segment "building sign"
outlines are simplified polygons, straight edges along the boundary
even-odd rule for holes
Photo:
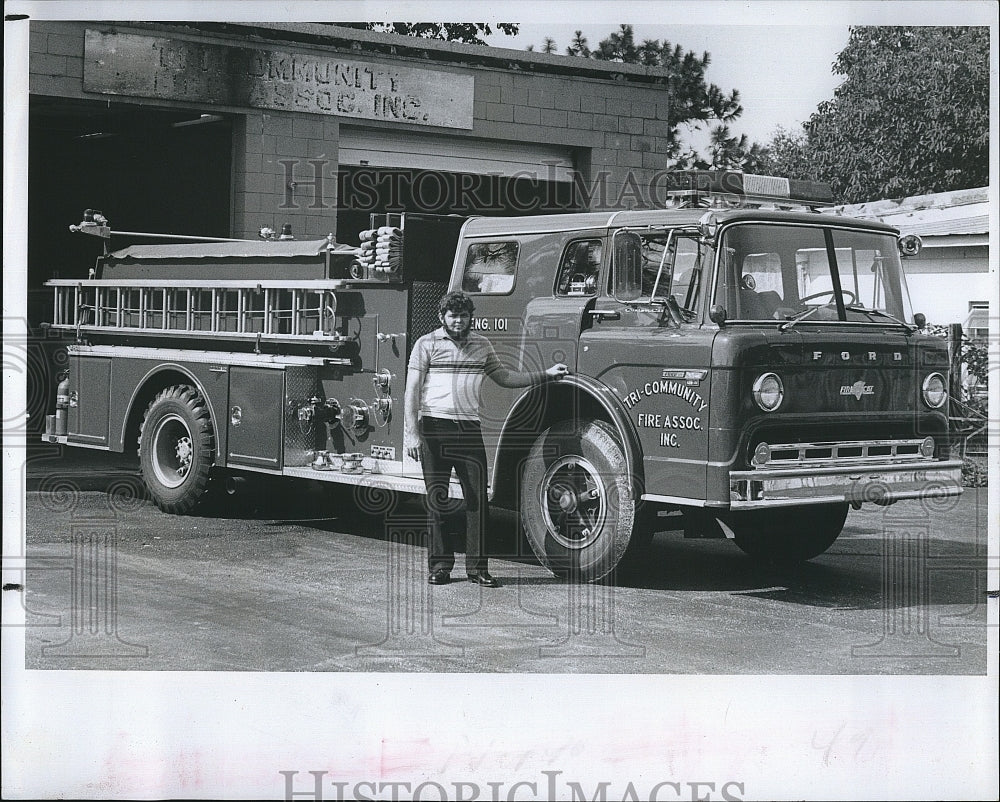
[[[331,115],[343,117],[465,129],[472,129],[474,78],[470,75],[408,67],[394,67],[342,57],[223,45],[129,34],[106,33],[86,30],[83,90],[98,93]]]

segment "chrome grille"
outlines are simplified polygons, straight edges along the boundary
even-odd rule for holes
[[[926,457],[921,454],[922,439],[898,439],[894,440],[866,440],[799,443],[767,443],[771,454],[765,462],[761,462],[755,453],[750,463],[755,469],[766,470],[800,466],[846,466],[855,464],[898,463],[933,461],[934,456]]]

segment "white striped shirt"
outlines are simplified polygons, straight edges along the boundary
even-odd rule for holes
[[[481,335],[470,331],[464,340],[458,341],[451,338],[442,327],[418,339],[410,355],[408,369],[424,373],[419,407],[421,415],[438,418],[479,421],[479,397],[483,378],[502,366],[490,341]]]

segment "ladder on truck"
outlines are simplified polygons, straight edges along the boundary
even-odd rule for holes
[[[337,304],[336,291],[353,282],[338,279],[320,280],[232,280],[224,281],[200,279],[165,280],[149,279],[52,279],[45,283],[54,289],[53,328],[81,333],[88,332],[201,337],[211,334],[233,339],[337,342],[343,338],[334,330]]]

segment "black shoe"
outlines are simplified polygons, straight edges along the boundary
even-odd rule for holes
[[[450,572],[440,569],[432,572],[428,578],[428,584],[441,585],[448,584],[450,581]]]
[[[502,585],[486,571],[484,570],[477,572],[468,574],[469,581],[474,582],[479,585],[484,587],[497,588]]]

